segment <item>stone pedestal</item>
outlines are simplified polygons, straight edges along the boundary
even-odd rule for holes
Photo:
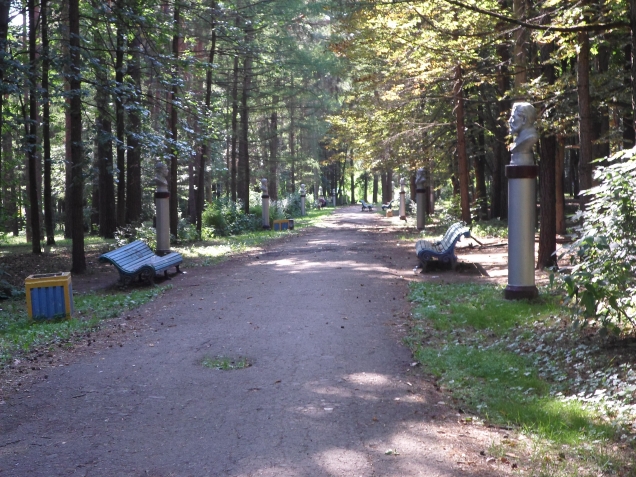
[[[305,184],[301,184],[300,189],[301,209],[301,215],[305,217],[306,212],[305,211],[306,197],[306,193]]]
[[[535,282],[534,263],[535,240],[535,197],[536,179],[538,175],[538,166],[534,165],[506,165],[506,176],[509,180],[508,241],[508,284],[504,292],[505,299],[530,299],[538,296],[538,292]]]
[[[156,191],[154,195],[156,211],[156,248],[155,253],[160,256],[170,253],[170,232],[169,203],[170,194],[169,194],[167,178],[167,167],[162,161],[158,161],[155,167],[156,175],[155,177]]]
[[[270,229],[269,216],[269,208],[270,204],[267,185],[267,179],[263,178],[261,181],[262,199],[262,227],[265,231]]]
[[[406,208],[405,195],[406,193],[404,189],[405,185],[405,181],[404,178],[400,178],[400,184],[401,190],[399,194],[400,194],[399,212],[399,216],[401,220],[406,220]]]

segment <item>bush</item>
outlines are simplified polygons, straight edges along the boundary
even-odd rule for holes
[[[576,323],[584,325],[591,321],[602,326],[602,333],[613,332],[618,334],[627,323],[634,326],[636,322],[636,236],[636,149],[623,151],[604,161],[610,165],[598,166],[595,172],[595,180],[599,185],[584,192],[590,199],[584,211],[576,214],[575,219],[582,219],[582,224],[575,229],[578,239],[562,254],[569,258],[572,266],[571,274],[558,279],[568,295],[569,303],[576,317]]]
[[[116,229],[115,236],[117,247],[123,246],[136,240],[143,240],[153,251],[156,247],[156,229],[149,223],[143,222],[145,223],[131,224]]]
[[[240,203],[236,203],[228,198],[219,198],[208,205],[204,211],[202,216],[203,226],[214,229],[214,236],[222,236],[237,235],[242,233],[261,229],[262,225],[260,216],[257,217],[252,214],[245,214]]]

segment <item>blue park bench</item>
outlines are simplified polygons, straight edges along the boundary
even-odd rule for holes
[[[392,208],[392,206],[396,199],[394,199],[389,202],[385,204],[382,205],[382,210],[391,210]]]
[[[369,210],[367,211],[371,211],[373,208],[373,204],[368,203],[363,200],[360,200],[360,202],[362,206],[362,211]]]
[[[147,282],[152,283],[156,275],[163,271],[167,278],[167,268],[175,266],[178,274],[179,267],[183,260],[181,254],[176,252],[172,252],[162,256],[155,255],[146,243],[140,240],[138,240],[110,252],[103,254],[99,257],[99,262],[108,262],[114,265],[117,269],[119,273],[121,282],[125,285],[129,283],[136,277]]]
[[[440,241],[433,242],[425,240],[419,240],[415,246],[417,255],[424,271],[426,272],[427,264],[434,259],[444,263],[450,263],[454,270],[458,259],[455,253],[455,246],[462,236],[467,238],[470,237],[470,229],[461,222],[453,224],[449,227],[444,236]]]

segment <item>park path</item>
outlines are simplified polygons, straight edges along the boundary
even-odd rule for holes
[[[382,233],[380,216],[351,207],[338,210],[322,225],[260,252],[212,267],[193,269],[172,279],[173,290],[129,316],[114,320],[111,347],[103,346],[42,374],[25,389],[8,397],[0,408],[0,476],[178,476],[411,476],[500,475],[501,470],[480,461],[479,452],[498,437],[492,431],[457,425],[456,412],[411,365],[411,355],[400,339],[408,320],[407,283],[392,262],[402,250],[387,247],[393,239]],[[204,357],[245,357],[252,365],[244,369],[223,371],[208,369],[201,364]]]

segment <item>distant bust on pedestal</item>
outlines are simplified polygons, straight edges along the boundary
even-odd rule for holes
[[[529,103],[523,101],[518,103],[514,103],[509,121],[509,126],[511,134],[516,135],[514,142],[510,145],[509,149],[511,153],[511,165],[534,165],[533,148],[534,144],[538,141],[539,137],[534,125],[536,118],[536,109]]]
[[[166,165],[162,160],[157,160],[155,167],[155,179],[154,179],[157,191],[164,192],[168,191],[168,179],[167,181],[168,173],[168,169]]]
[[[262,178],[261,181],[261,187],[262,195],[266,196],[267,194],[268,196],[268,189],[267,180],[266,178]]]

